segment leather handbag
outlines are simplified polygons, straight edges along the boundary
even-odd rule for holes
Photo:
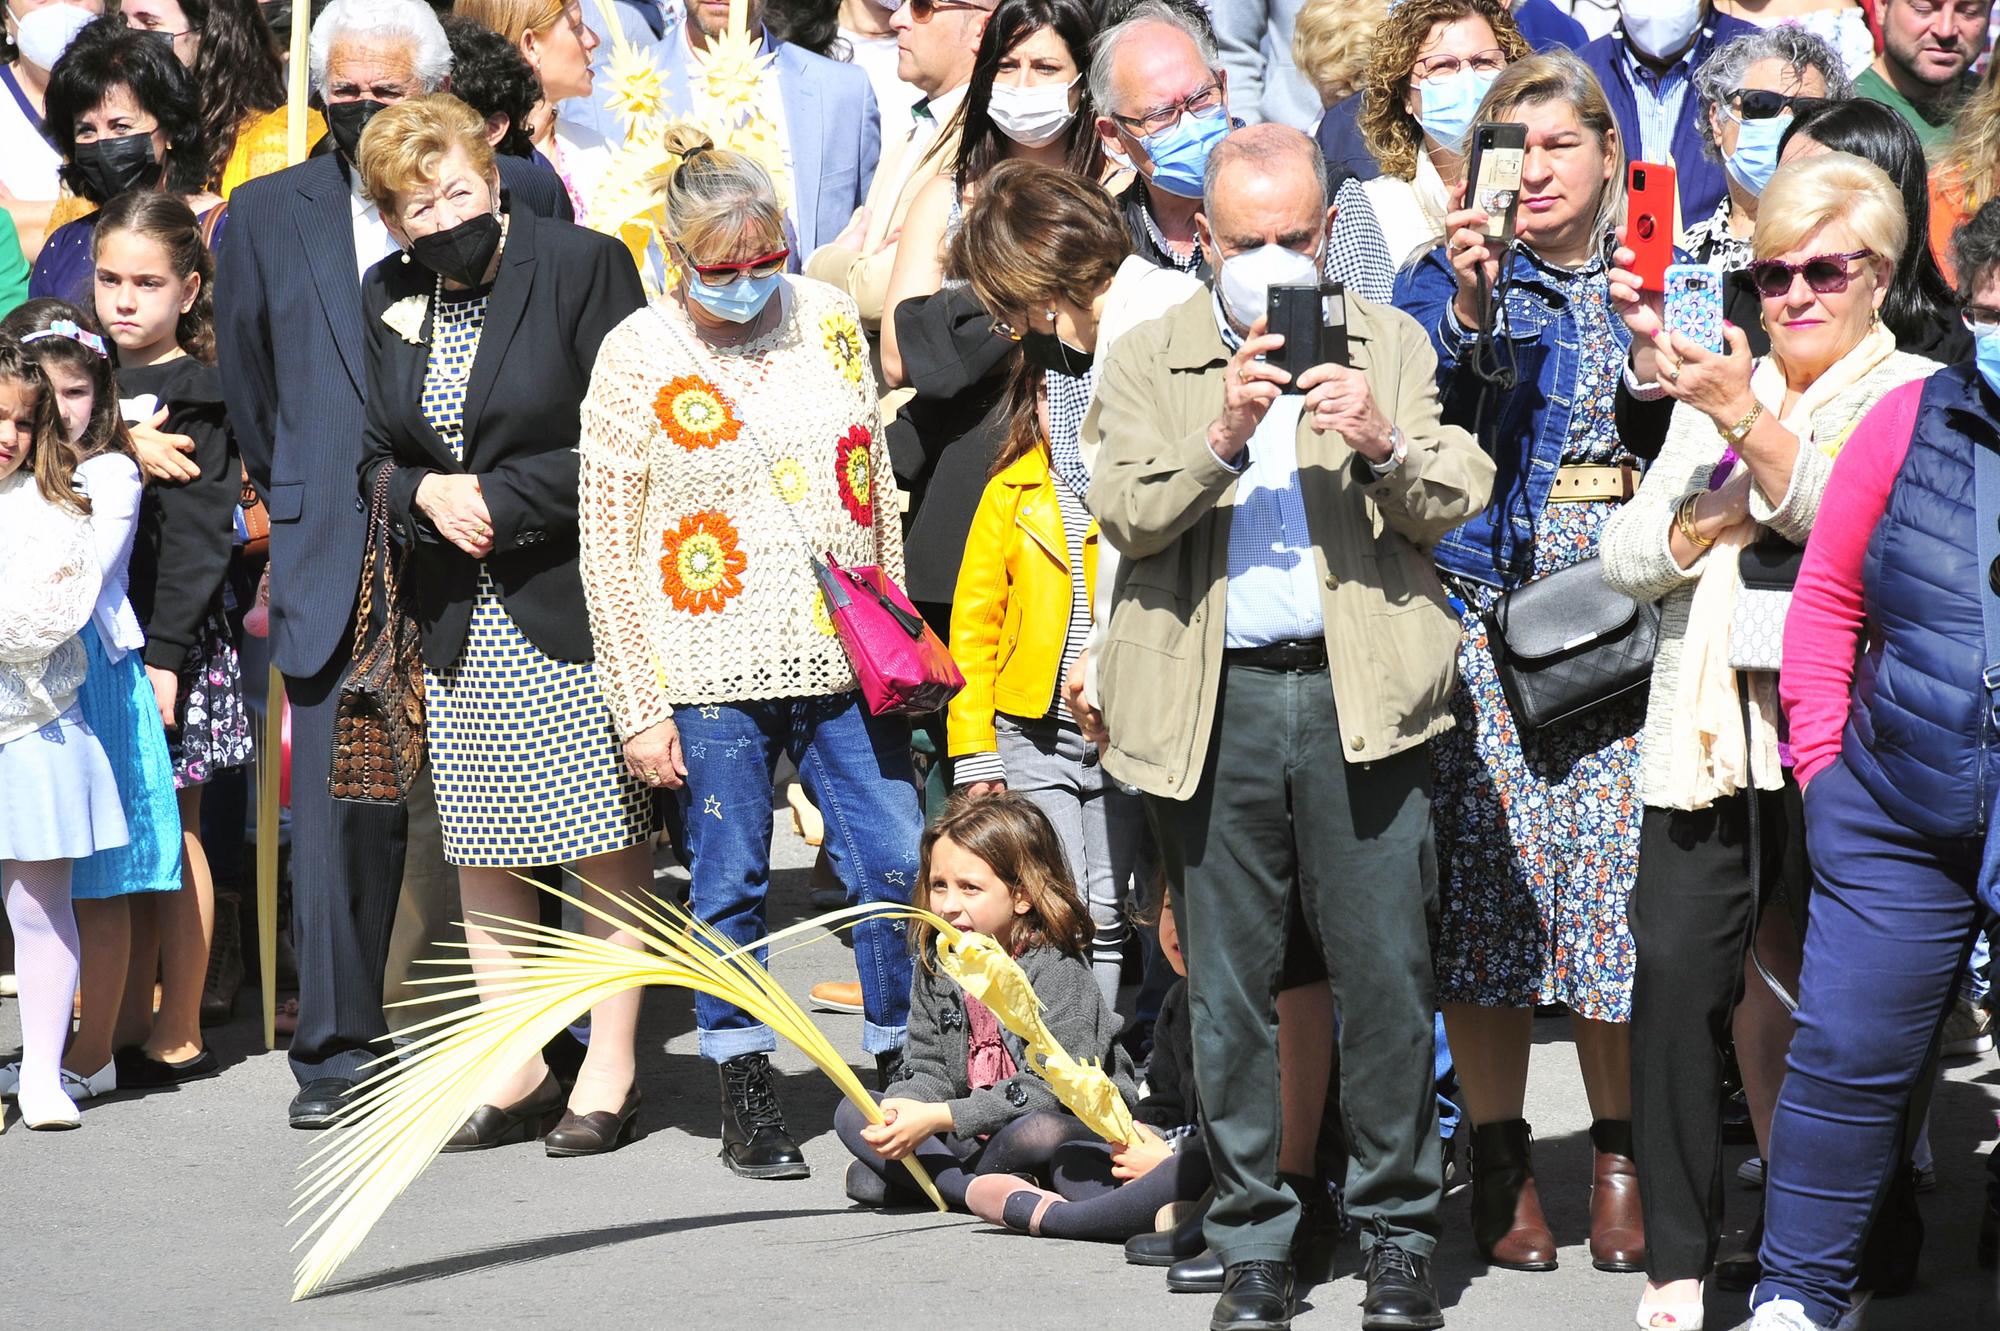
[[[1741,551],[1728,643],[1730,667],[1735,670],[1777,671],[1781,667],[1784,629],[1803,559],[1803,548],[1765,528],[1755,541]]]
[[[1658,644],[1660,613],[1657,603],[1641,603],[1606,584],[1600,559],[1592,558],[1503,594],[1484,618],[1501,687],[1519,727],[1534,731],[1575,717],[1631,694],[1648,685]]]
[[[252,558],[264,556],[268,551],[271,526],[268,511],[247,474],[247,469],[242,469],[241,474],[237,516],[242,549],[245,555]]]
[[[915,610],[901,589],[876,564],[843,568],[830,555],[809,558],[840,641],[854,669],[870,714],[923,714],[941,709],[964,687],[964,677],[943,642]]]
[[[396,558],[390,547],[387,501],[390,466],[379,471],[371,500],[354,638],[358,649],[339,687],[334,718],[330,792],[334,799],[367,804],[402,804],[425,763],[424,684],[419,630],[399,588]],[[385,613],[378,625],[371,614],[378,568],[385,592]]]

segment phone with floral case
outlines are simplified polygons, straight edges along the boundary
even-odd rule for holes
[[[1664,321],[1666,329],[1719,354],[1724,349],[1723,326],[1723,271],[1711,265],[1679,263],[1666,268]]]

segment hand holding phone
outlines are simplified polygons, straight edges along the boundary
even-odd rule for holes
[[[1665,295],[1664,325],[1666,330],[1715,353],[1722,353],[1725,345],[1723,332],[1724,310],[1723,273],[1710,265],[1674,264],[1666,269],[1664,277]]]
[[[1266,363],[1283,370],[1291,377],[1282,390],[1287,393],[1300,393],[1299,376],[1317,364],[1346,364],[1348,355],[1344,288],[1338,283],[1274,284],[1267,289],[1266,331],[1285,337],[1284,345],[1266,354]]]
[[[1629,168],[1625,245],[1634,255],[1633,271],[1639,278],[1645,291],[1664,292],[1667,272],[1673,261],[1674,220],[1676,204],[1676,172],[1671,166],[1634,161]]]

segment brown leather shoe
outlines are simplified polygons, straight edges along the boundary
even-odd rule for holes
[[[544,1079],[528,1096],[508,1106],[482,1105],[475,1109],[465,1122],[440,1150],[446,1154],[488,1149],[508,1144],[534,1141],[546,1133],[555,1123],[564,1106],[564,1092],[552,1073],[545,1073]]]
[[[1490,1266],[1536,1273],[1557,1268],[1557,1246],[1542,1212],[1532,1171],[1530,1126],[1521,1118],[1472,1127],[1472,1227],[1476,1248]]]
[[[636,1086],[628,1093],[618,1112],[596,1111],[581,1116],[566,1108],[559,1123],[544,1137],[545,1153],[551,1157],[576,1157],[608,1153],[632,1141],[637,1133],[637,1112],[642,1100]]]
[[[816,985],[809,991],[809,1000],[813,1010],[838,1013],[859,1014],[864,1011],[862,988],[858,982],[846,982],[828,981]]]
[[[1646,1240],[1638,1177],[1633,1159],[1631,1124],[1628,1120],[1597,1120],[1589,1130],[1595,1150],[1589,1249],[1594,1267],[1603,1271],[1624,1273],[1644,1270],[1646,1258]]]

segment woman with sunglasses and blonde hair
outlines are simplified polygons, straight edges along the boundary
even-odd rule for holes
[[[1770,1121],[1791,1028],[1781,1012],[1754,1031],[1734,1012],[1741,995],[1771,1007],[1751,953],[1753,936],[1803,919],[1806,856],[1798,788],[1780,750],[1777,669],[1735,669],[1761,660],[1739,578],[1797,551],[1812,531],[1835,459],[1858,423],[1884,395],[1939,368],[1935,362],[1901,351],[1879,316],[1909,229],[1900,190],[1878,166],[1846,153],[1820,153],[1778,168],[1766,189],[1747,275],[1758,295],[1771,351],[1754,358],[1742,329],[1723,324],[1719,352],[1662,329],[1657,298],[1641,299],[1628,250],[1618,251],[1612,291],[1632,338],[1631,375],[1641,394],[1675,401],[1664,444],[1635,497],[1609,520],[1600,545],[1608,583],[1641,601],[1659,601],[1663,614],[1643,741],[1641,853],[1628,916],[1636,954],[1632,1017],[1634,1130],[1648,1238],[1648,1283],[1637,1325],[1685,1331],[1702,1325],[1702,1284],[1714,1264],[1721,1220],[1721,1053],[1734,1028],[1758,1137],[1770,1160]]]
[[[669,133],[667,147],[682,157],[665,190],[663,231],[676,281],[670,292],[627,320],[604,340],[582,409],[580,498],[583,578],[602,686],[634,773],[679,795],[692,862],[691,909],[736,945],[766,935],[773,768],[782,752],[798,765],[808,796],[825,817],[827,854],[852,903],[907,902],[917,879],[922,824],[905,721],[869,712],[814,573],[822,554],[847,567],[874,565],[901,586],[904,566],[899,508],[857,304],[837,287],[786,273],[785,216],[765,168],[684,125]],[[779,1107],[768,1061],[775,1032],[720,999],[696,997],[700,1053],[721,1067],[724,1164],[745,1178],[804,1178],[810,1172]],[[894,1080],[906,1034],[912,967],[901,925],[871,918],[853,929],[862,1000],[861,1048],[876,1057],[883,1086]]]
[[[592,54],[600,42],[584,21],[580,0],[458,0],[451,12],[481,23],[513,42],[540,82],[541,94],[525,125],[535,149],[561,179],[578,224],[587,224],[589,202],[610,163],[612,148],[602,135],[587,126],[565,122],[558,117],[557,104],[569,99],[589,97],[593,87]]]

